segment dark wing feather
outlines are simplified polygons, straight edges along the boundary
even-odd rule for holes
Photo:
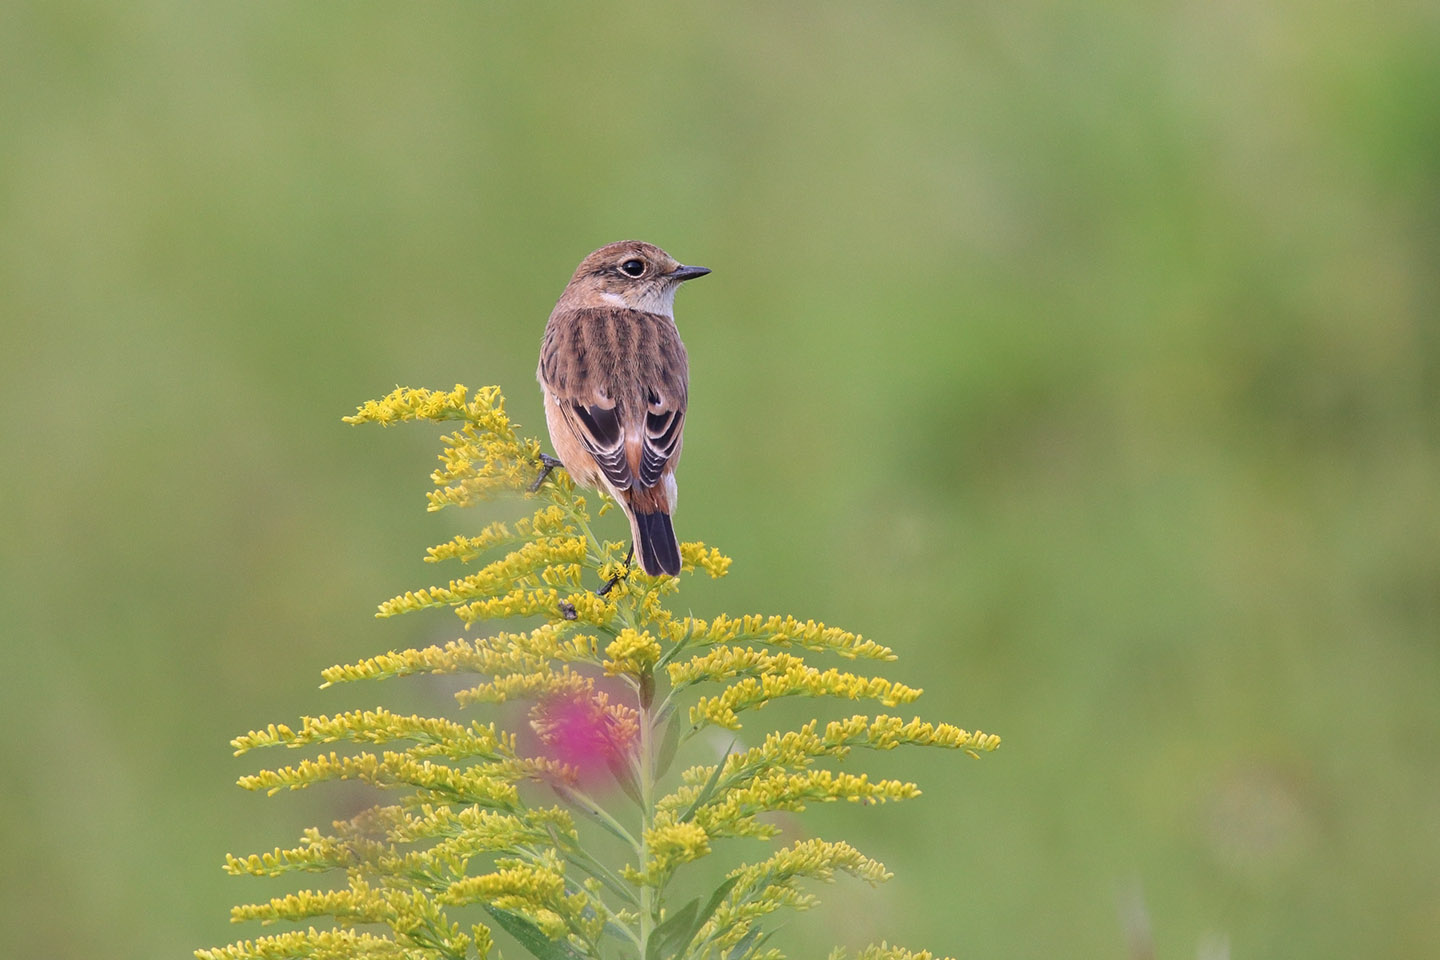
[[[685,413],[684,409],[657,409],[653,407],[645,416],[645,435],[638,472],[639,481],[642,487],[650,487],[659,483],[664,471],[678,452],[682,436]]]
[[[585,404],[572,401],[562,402],[562,413],[573,434],[593,457],[603,474],[619,490],[629,489],[635,481],[625,454],[624,433],[619,405]]]
[[[668,469],[673,471],[679,458],[688,399],[688,360],[673,321],[668,318],[653,318],[639,370],[640,377],[639,390],[644,408],[643,424],[636,424],[635,432],[641,434],[640,453],[635,469],[640,485],[645,488],[657,486]]]

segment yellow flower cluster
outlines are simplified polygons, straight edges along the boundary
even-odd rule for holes
[[[932,746],[964,750],[972,755],[993,750],[999,745],[1000,737],[979,732],[972,733],[948,724],[933,724],[916,719],[907,723],[893,717],[856,715],[846,720],[829,722],[822,734],[817,732],[818,721],[809,721],[798,730],[770,733],[760,745],[728,756],[719,769],[713,766],[692,767],[684,776],[687,784],[694,786],[705,782],[712,776],[718,776],[718,788],[723,789],[743,783],[764,772],[807,767],[819,757],[844,758],[855,746],[886,751],[902,745]],[[694,796],[682,794],[660,802],[689,802]]]
[[[241,777],[241,787],[273,793],[347,779],[391,791],[395,801],[304,833],[293,847],[226,859],[224,870],[239,875],[335,874],[338,889],[301,891],[234,910],[234,920],[299,922],[328,916],[336,929],[300,929],[196,953],[200,960],[278,960],[291,957],[453,960],[491,955],[491,921],[536,957],[588,960],[617,955],[699,960],[781,960],[779,950],[765,947],[762,922],[779,908],[808,908],[816,898],[799,884],[845,873],[874,884],[889,877],[884,867],[844,843],[806,839],[737,869],[710,895],[678,908],[664,897],[676,872],[712,853],[717,837],[773,838],[780,829],[762,815],[841,800],[867,805],[919,796],[915,783],[827,769],[857,749],[933,746],[978,755],[997,749],[999,737],[942,723],[861,714],[774,732],[713,764],[690,765],[667,794],[660,782],[680,748],[705,727],[740,728],[741,714],[785,697],[875,701],[890,709],[916,700],[919,688],[818,663],[819,659],[894,661],[892,648],[845,630],[789,616],[694,617],[671,609],[681,578],[647,576],[626,558],[628,543],[602,539],[591,529],[610,501],[593,514],[562,468],[541,478],[540,442],[517,432],[498,389],[398,390],[345,418],[348,423],[450,422],[428,507],[467,506],[505,494],[537,502],[530,517],[494,521],[428,549],[425,561],[479,564],[442,584],[410,590],[380,604],[379,617],[448,606],[469,629],[484,621],[508,621],[444,643],[376,655],[323,670],[324,686],[426,674],[461,676],[458,706],[529,702],[531,735],[521,738],[492,724],[400,714],[381,708],[302,718],[295,727],[275,723],[232,740],[237,755],[268,746],[307,751],[297,762]],[[732,561],[703,542],[681,544],[682,575],[725,576]],[[855,960],[933,960],[932,956],[882,945],[862,951]],[[629,857],[621,864],[596,856],[593,831],[605,831]],[[474,906],[487,918],[463,931],[447,912]],[[625,794],[612,805],[597,778]]]
[[[459,431],[442,437],[445,446],[440,456],[442,466],[432,473],[431,478],[437,489],[427,494],[429,510],[434,511],[448,506],[465,507],[498,494],[521,492],[531,483],[540,452],[538,440],[521,441],[515,434],[502,410],[491,410],[486,417],[465,424]],[[566,478],[559,482],[570,484]]]
[[[518,794],[512,782],[530,775],[534,769],[533,762],[524,760],[461,768],[414,758],[406,752],[388,751],[378,756],[371,753],[343,756],[333,752],[300,763],[239,778],[238,784],[245,789],[266,791],[272,795],[284,789],[302,789],[319,782],[355,780],[382,788],[409,787],[421,798],[476,804],[484,807],[511,809],[518,806]]]
[[[491,636],[477,639],[461,638],[440,646],[386,653],[349,665],[336,665],[321,672],[327,686],[335,683],[427,673],[436,674],[478,673],[493,676],[549,670],[552,662],[598,662],[596,637],[554,624],[546,624],[532,631],[521,633],[499,632]]]
[[[805,659],[789,654],[758,651],[751,647],[717,646],[705,654],[681,663],[670,663],[667,668],[672,685],[678,689],[703,681],[723,683],[740,676],[759,676],[779,674],[806,666]]]
[[[491,838],[494,849],[542,842],[557,835],[574,838],[576,834],[572,813],[560,807],[532,807],[527,809],[524,816],[479,808],[475,806],[456,808],[450,806],[423,804],[414,813],[399,807],[381,808],[395,811],[399,816],[386,831],[388,837],[395,842],[413,842],[444,837]]]
[[[755,675],[744,676],[745,670],[734,668],[728,647],[692,662],[694,678],[723,680],[738,676],[716,696],[701,696],[689,710],[691,726],[713,725],[731,729],[740,729],[738,714],[745,710],[762,706],[774,699],[798,695],[847,699],[873,699],[891,707],[916,700],[923,691],[884,678],[859,676],[833,668],[822,671],[795,657],[761,658]],[[738,660],[748,659],[742,654]]]
[[[685,542],[680,545],[682,569],[687,572],[702,570],[715,580],[727,575],[732,560],[715,549],[700,542]]]
[[[704,828],[693,822],[678,822],[672,817],[661,816],[657,818],[655,825],[644,833],[649,860],[646,865],[650,877],[656,879],[665,876],[678,865],[696,860],[711,853],[710,838]]]
[[[426,562],[437,562],[452,559],[465,563],[495,549],[514,546],[538,539],[575,536],[577,531],[560,507],[553,505],[540,508],[531,518],[523,518],[515,522],[513,529],[503,521],[497,521],[487,526],[474,537],[457,536],[446,543],[428,548]]]
[[[802,622],[793,617],[749,615],[734,618],[721,614],[709,622],[696,618],[687,618],[679,624],[680,634],[689,634],[691,643],[698,646],[747,642],[756,642],[779,647],[800,647],[811,651],[835,653],[848,659],[862,658],[882,660],[897,659],[890,648],[866,639],[856,634],[809,620]]]
[[[657,640],[649,632],[640,632],[628,627],[621,630],[617,637],[606,647],[604,668],[606,673],[612,675],[624,674],[638,677],[652,668],[661,656],[662,650]]]
[[[278,745],[293,747],[347,741],[375,743],[409,740],[421,745],[411,756],[443,755],[457,760],[467,758],[514,759],[513,738],[497,733],[493,725],[485,726],[473,722],[468,726],[441,719],[397,715],[380,708],[372,711],[356,711],[331,718],[323,716],[302,718],[301,730],[296,731],[285,725],[270,724],[265,731],[253,731],[231,741],[236,757],[258,747]]]
[[[447,587],[432,587],[406,593],[379,605],[378,617],[386,617],[435,606],[454,606],[459,612],[475,602],[509,595],[519,587],[540,587],[547,579],[545,573],[561,567],[563,576],[554,578],[569,586],[578,586],[579,566],[586,557],[586,541],[577,537],[555,537],[528,541],[504,557],[465,577],[450,581]]]
[[[449,884],[437,899],[448,905],[483,903],[526,916],[552,939],[560,939],[568,934],[571,921],[580,920],[589,901],[588,895],[582,891],[569,896],[562,861],[552,852],[532,860],[505,857],[497,862],[495,871],[481,875],[464,877]]]
[[[476,685],[456,693],[456,699],[463,706],[481,703],[500,703],[518,699],[529,700],[552,697],[574,698],[586,696],[594,687],[594,679],[574,671],[568,664],[556,670],[541,672],[520,672],[499,676],[489,682]]]
[[[415,954],[404,945],[386,937],[345,929],[320,930],[311,927],[304,931],[292,931],[272,936],[242,941],[224,947],[194,951],[197,960],[276,960],[293,957],[306,957],[315,960],[413,960]]]
[[[872,719],[858,714],[846,721],[837,721],[827,724],[824,740],[827,744],[844,745],[858,744],[876,749],[888,750],[903,745],[935,746],[953,749],[961,749],[977,759],[980,752],[991,752],[999,747],[1001,740],[999,736],[978,731],[973,732],[945,723],[935,724],[915,718],[908,722],[882,715]]]
[[[418,420],[439,421],[468,419],[477,411],[482,414],[499,400],[502,411],[503,405],[498,387],[481,388],[473,404],[466,401],[468,389],[459,384],[451,392],[398,387],[384,398],[365,402],[353,415],[343,418],[343,422],[350,424],[375,423],[386,426],[401,422]]]
[[[519,437],[504,410],[504,399],[497,386],[478,389],[473,400],[466,401],[467,388],[457,385],[453,391],[443,393],[420,389],[398,388],[380,401],[369,401],[344,421],[351,424],[374,423],[386,425],[413,420],[462,421],[461,429],[443,438],[442,466],[431,475],[438,489],[428,495],[431,511],[448,505],[463,506],[501,492],[519,492],[531,481],[540,450],[538,440]]]
[[[334,868],[348,869],[362,858],[354,847],[335,837],[324,836],[315,828],[307,828],[304,833],[301,845],[290,849],[277,848],[271,853],[253,854],[243,858],[227,855],[224,870],[233,875],[276,876],[293,871],[313,872]]]
[[[418,816],[398,806],[375,808],[352,821],[337,821],[335,836],[324,836],[315,828],[306,829],[300,846],[242,858],[227,856],[225,871],[235,875],[276,876],[293,871],[316,872],[329,869],[353,870],[359,867],[378,875],[421,876],[464,876],[471,860],[478,855],[507,852],[528,845],[547,845],[559,837],[574,842],[577,837],[569,812],[556,808],[532,810],[522,815],[466,806],[458,811],[449,806],[425,804]]]
[[[893,947],[882,941],[882,944],[869,946],[854,956],[853,960],[939,960],[929,951],[914,952],[900,947]],[[829,955],[828,960],[850,960],[848,952],[838,948]],[[954,958],[944,958],[944,960],[954,960]]]
[[[232,911],[232,920],[237,922],[252,919],[272,922],[279,920],[296,921],[318,916],[330,915],[353,924],[387,923],[406,907],[416,905],[414,894],[404,891],[375,890],[364,879],[354,878],[348,889],[324,891],[304,890],[271,900],[266,903],[236,907]]]
[[[697,932],[687,956],[702,960],[734,955],[733,951],[756,939],[757,921],[781,908],[808,909],[816,899],[798,888],[797,883],[801,878],[830,882],[838,871],[873,884],[889,879],[890,875],[882,864],[864,856],[847,843],[813,839],[799,842],[781,850],[765,860],[739,868],[730,874],[733,885],[711,917]]]
[[[700,805],[693,814],[694,820],[712,836],[746,836],[764,838],[775,835],[779,830],[773,823],[756,820],[760,814],[781,810],[798,812],[805,810],[809,802],[832,802],[840,800],[870,803],[909,799],[919,795],[920,789],[913,783],[890,779],[871,782],[866,774],[838,773],[825,768],[792,773],[776,770],[758,772],[744,783],[722,791],[716,798]],[[683,786],[672,795],[676,801],[695,796]],[[661,801],[661,810],[666,809],[667,797]]]
[[[469,626],[481,620],[491,620],[553,616],[561,607],[562,600],[574,606],[579,594],[562,596],[559,590],[552,586],[547,585],[538,588],[516,587],[505,594],[460,604],[454,608],[456,614]],[[592,607],[587,607],[587,622],[607,623],[607,605],[597,597],[598,617]],[[382,610],[383,616],[397,611]]]
[[[464,935],[457,924],[449,923],[438,901],[422,892],[394,887],[374,887],[362,878],[352,876],[348,889],[318,892],[306,890],[264,903],[234,908],[231,921],[258,920],[267,923],[279,921],[297,921],[327,915],[348,927],[357,924],[386,924],[396,935],[396,941],[406,956],[431,955],[423,952],[426,948],[438,949],[441,955],[464,956],[471,945],[488,941],[488,930],[483,941]],[[262,953],[250,956],[268,956]]]

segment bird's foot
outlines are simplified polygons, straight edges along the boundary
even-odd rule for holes
[[[537,492],[552,471],[558,467],[563,468],[563,461],[542,452],[538,457],[542,466],[542,471],[535,481],[529,486],[528,491],[532,493]]]
[[[613,576],[600,588],[596,592],[597,596],[604,596],[622,580],[628,578],[631,562],[633,558],[634,547],[633,542],[623,562],[624,567],[623,571]]]

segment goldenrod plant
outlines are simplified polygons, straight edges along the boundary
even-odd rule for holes
[[[379,617],[449,606],[468,633],[442,646],[391,652],[323,671],[324,686],[432,673],[467,678],[458,706],[520,702],[529,706],[529,731],[507,730],[493,722],[399,715],[382,708],[271,725],[233,740],[236,755],[275,746],[308,751],[305,759],[240,778],[240,786],[273,794],[329,781],[360,780],[392,798],[325,830],[308,829],[295,847],[226,860],[230,874],[274,877],[294,873],[330,874],[329,889],[312,889],[233,909],[232,920],[295,924],[284,932],[195,952],[199,960],[500,957],[491,932],[497,926],[538,960],[778,960],[783,954],[767,941],[776,910],[810,908],[817,900],[805,883],[847,874],[874,885],[891,874],[844,841],[802,839],[730,869],[713,890],[679,899],[674,890],[720,874],[692,868],[723,838],[773,839],[781,831],[770,814],[837,800],[866,804],[916,797],[916,784],[830,768],[856,749],[887,750],[904,745],[949,748],[976,757],[999,746],[998,736],[881,712],[767,733],[741,747],[742,725],[777,697],[801,697],[870,702],[892,712],[918,699],[919,688],[811,660],[878,663],[896,659],[890,648],[851,632],[787,616],[694,617],[670,609],[682,578],[651,577],[626,562],[626,544],[598,537],[588,503],[561,469],[541,476],[541,444],[517,433],[494,386],[469,394],[459,385],[450,393],[401,388],[345,418],[354,424],[429,421],[459,424],[444,442],[428,508],[465,507],[505,496],[538,502],[532,517],[497,523],[430,549],[427,561],[479,566],[440,585],[408,592],[380,605]],[[702,543],[684,543],[682,575],[722,577],[732,561]],[[932,955],[880,944],[863,950],[853,960],[931,960]],[[689,754],[701,759],[667,776],[676,759]]]

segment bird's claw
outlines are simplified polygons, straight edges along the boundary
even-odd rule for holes
[[[620,572],[610,578],[601,588],[596,591],[596,595],[602,597],[615,587],[619,581],[628,578],[630,570],[630,566],[634,553],[634,546],[633,542],[623,562],[624,569]]]
[[[528,492],[532,493],[537,492],[552,471],[558,467],[563,468],[563,461],[542,452],[539,456],[539,460],[542,466],[542,471],[535,481],[528,487]]]

